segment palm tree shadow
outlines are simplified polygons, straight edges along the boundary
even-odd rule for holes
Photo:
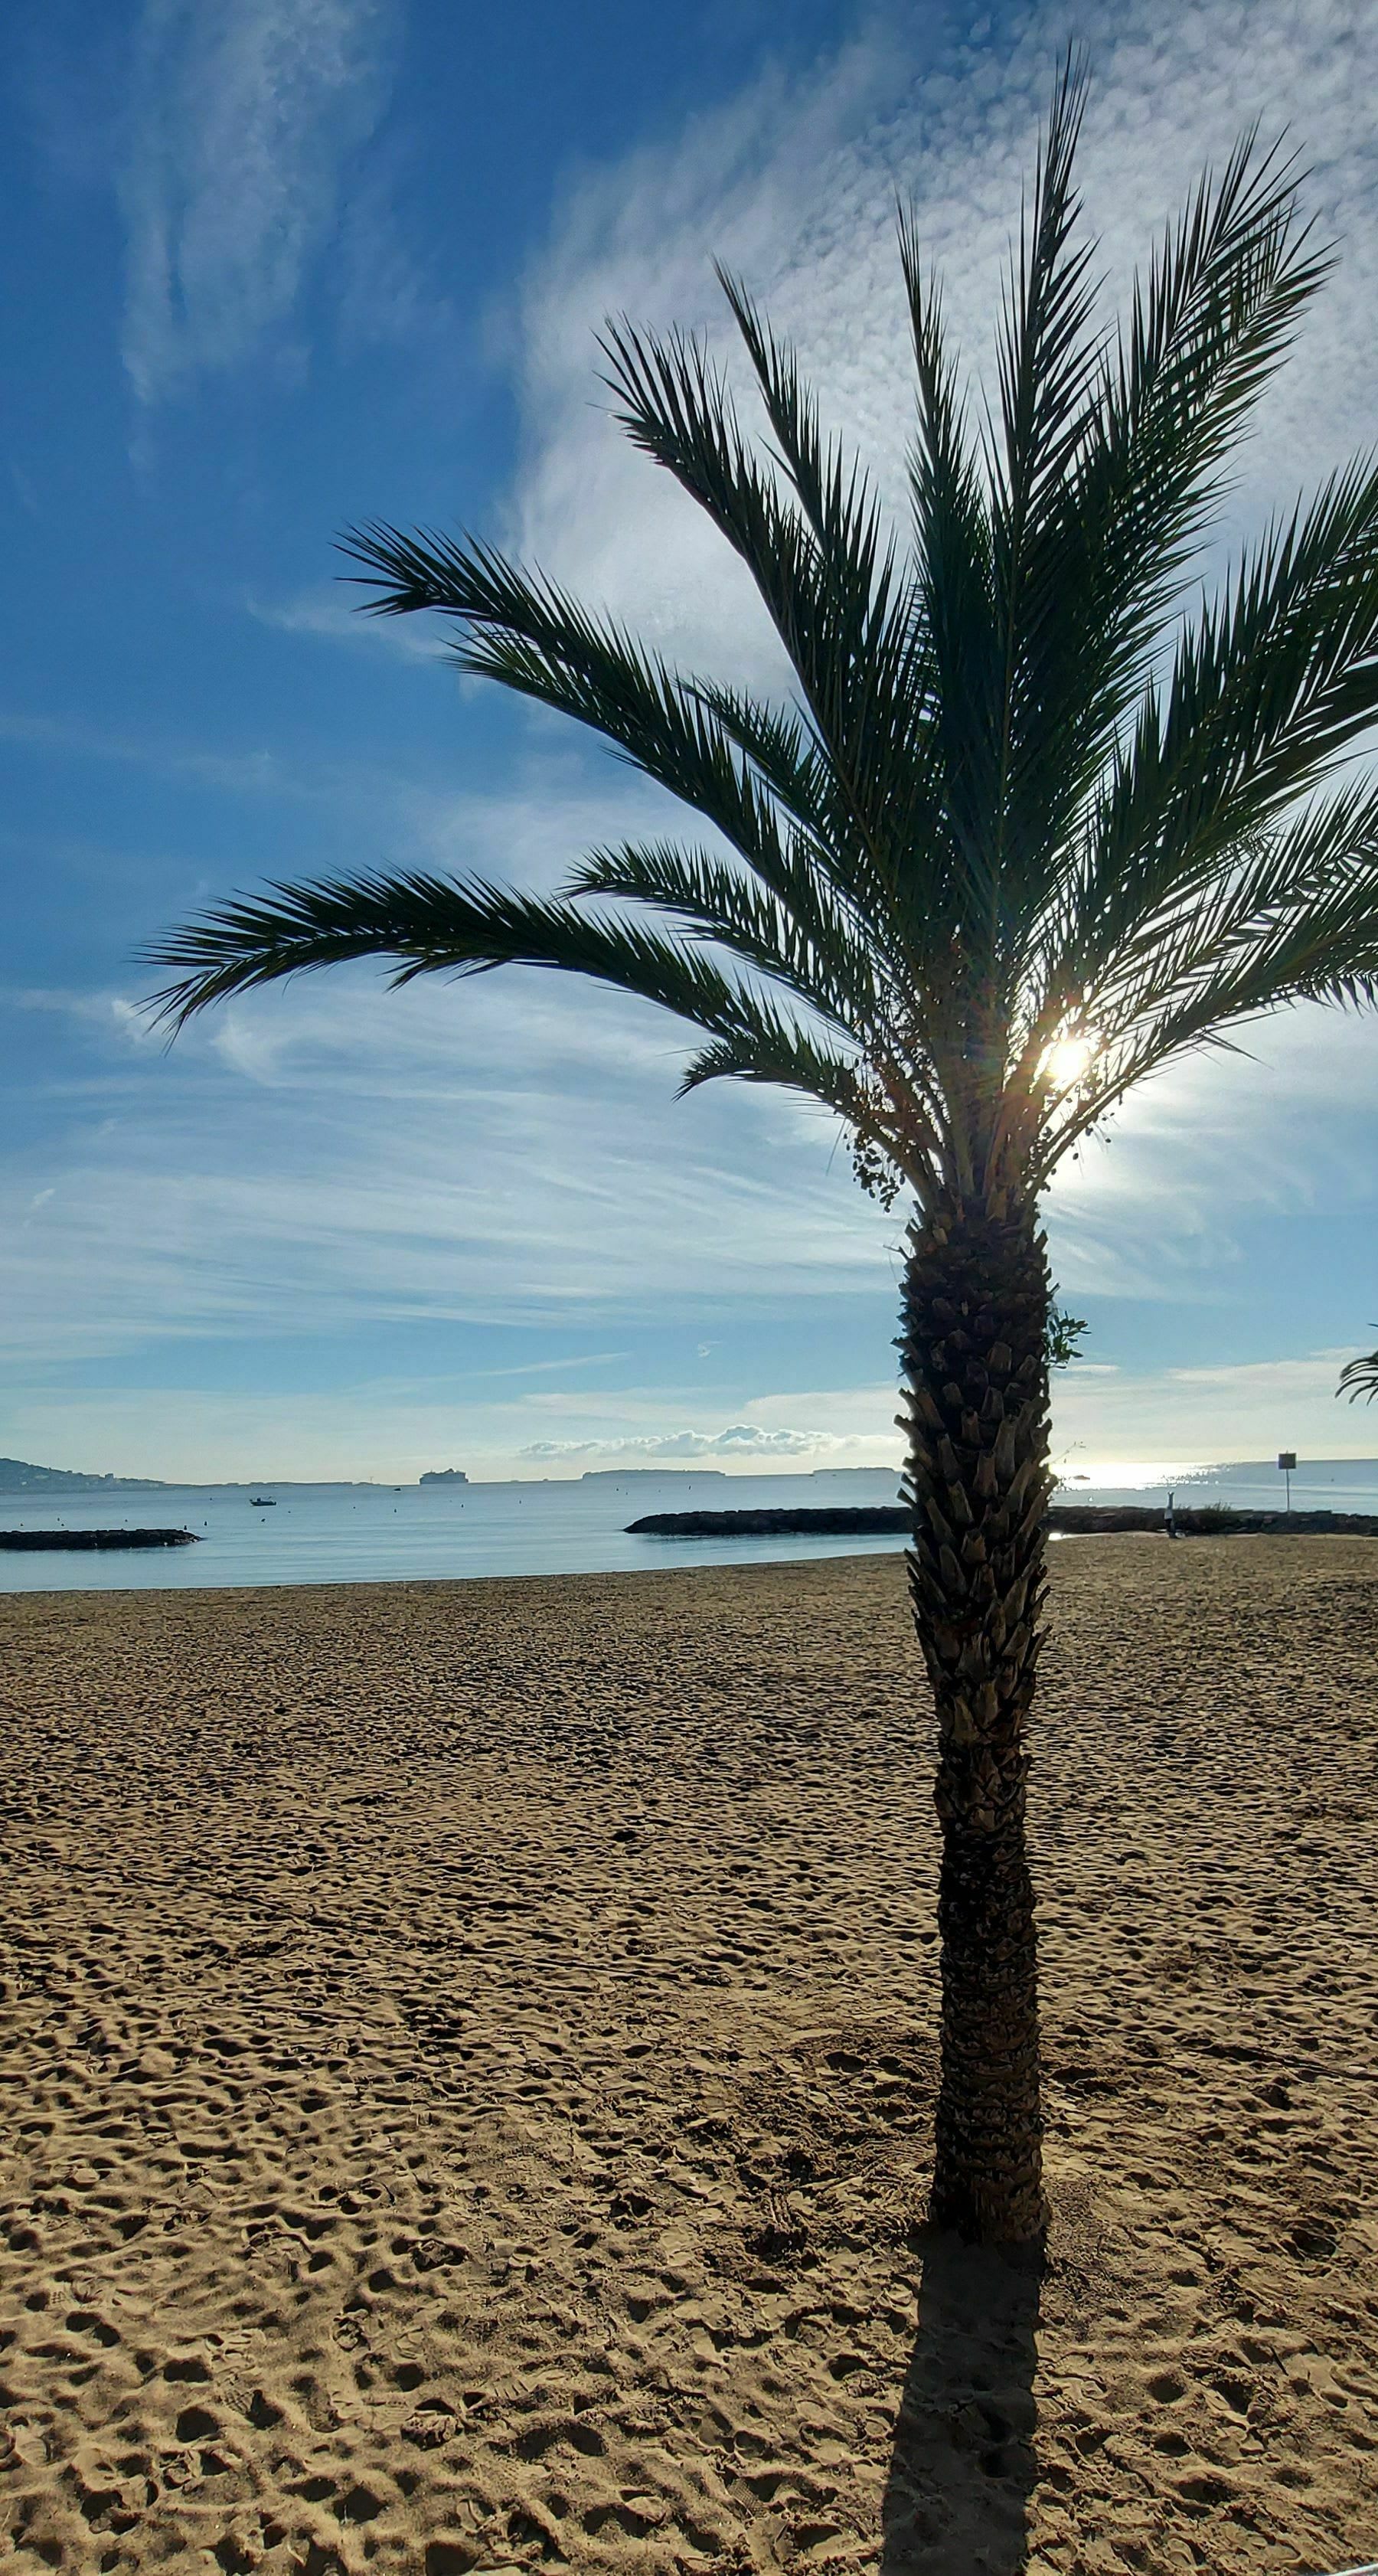
[[[1036,2476],[1034,2386],[1037,2324],[1043,2276],[1042,2252],[974,2248],[949,2235],[923,2229],[917,2239],[922,2255],[918,2333],[902,2396],[883,2508],[880,2576],[1021,2576],[1028,2557],[1028,2501]]]

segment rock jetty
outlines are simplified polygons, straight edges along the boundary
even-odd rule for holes
[[[59,1551],[171,1547],[199,1543],[198,1534],[182,1529],[138,1528],[134,1529],[50,1530],[20,1530],[0,1531],[0,1549],[30,1551]]]
[[[627,1525],[627,1534],[680,1538],[799,1534],[903,1534],[911,1525],[911,1514],[905,1506],[815,1507],[685,1511],[647,1515]],[[1175,1525],[1178,1536],[1253,1535],[1378,1535],[1378,1517],[1339,1512],[1242,1511],[1219,1505],[1175,1509]],[[1166,1516],[1161,1506],[1104,1507],[1080,1504],[1051,1506],[1047,1517],[1050,1531],[1065,1535],[1164,1533]]]
[[[779,1533],[841,1533],[874,1534],[908,1530],[911,1515],[901,1507],[823,1507],[685,1511],[647,1515],[627,1525],[629,1534],[677,1537],[710,1537],[768,1535]]]

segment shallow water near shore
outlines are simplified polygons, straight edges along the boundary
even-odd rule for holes
[[[626,1524],[650,1512],[886,1504],[896,1500],[897,1479],[889,1470],[726,1476],[685,1471],[445,1486],[274,1483],[48,1496],[0,1495],[0,1526],[15,1529],[185,1527],[198,1539],[194,1547],[103,1553],[0,1554],[0,1591],[171,1589],[637,1571],[671,1566],[774,1562],[898,1551],[902,1537],[831,1533],[682,1540],[629,1535]],[[1112,1484],[1069,1471],[1060,1500],[1107,1505],[1163,1501],[1171,1480],[1181,1505],[1220,1502],[1242,1509],[1281,1508],[1282,1479],[1264,1464],[1180,1467],[1121,1463]],[[1308,1464],[1292,1481],[1293,1506],[1378,1512],[1378,1459]]]

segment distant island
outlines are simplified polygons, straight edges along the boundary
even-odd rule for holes
[[[126,1477],[50,1468],[8,1458],[0,1458],[0,1493],[67,1494],[167,1490],[165,1480]]]
[[[692,1475],[697,1478],[702,1477],[725,1478],[726,1470],[695,1465],[688,1467],[683,1466],[614,1468],[583,1471],[580,1481],[613,1481],[620,1482],[641,1479],[661,1480],[673,1476]]]
[[[443,1470],[422,1472],[418,1481],[421,1486],[436,1485],[467,1485],[468,1481],[467,1472],[451,1468]]]
[[[891,1466],[859,1466],[850,1465],[815,1468],[806,1472],[812,1478],[869,1478],[884,1477],[894,1480],[898,1480],[899,1468]]]

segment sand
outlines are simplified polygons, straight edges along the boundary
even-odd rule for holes
[[[934,2078],[935,1849],[925,1717],[896,1558],[474,1585],[10,1597],[0,1609],[12,1793],[3,1818],[5,2096],[0,2372],[8,2415],[0,2558],[17,2570],[340,2570],[903,2571],[945,2576],[1333,2570],[1378,2555],[1378,1549],[1372,1542],[1123,1539],[1059,1545],[1034,1794],[1048,2039],[1052,2237],[1046,2273],[928,2239],[921,2225]]]

